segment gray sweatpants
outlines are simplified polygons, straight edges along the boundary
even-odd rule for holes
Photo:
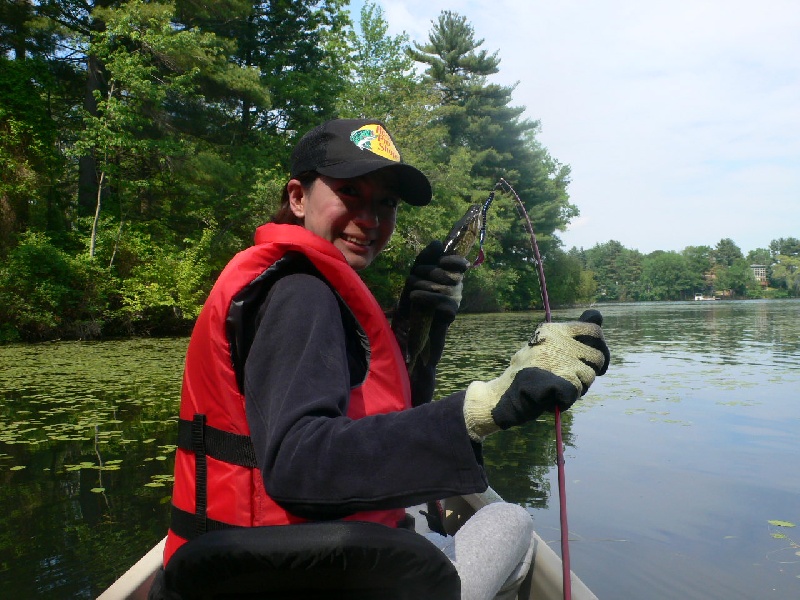
[[[483,507],[467,520],[455,535],[446,537],[430,531],[424,535],[449,557],[458,571],[462,586],[461,600],[504,600],[516,597],[516,591],[527,573],[532,559],[532,545],[533,523],[530,515],[522,506],[501,502],[496,502]]]

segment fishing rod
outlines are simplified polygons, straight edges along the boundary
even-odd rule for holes
[[[571,600],[571,575],[569,551],[569,531],[567,521],[566,490],[565,481],[565,465],[562,432],[561,412],[558,406],[555,406],[555,425],[557,449],[557,464],[559,495],[562,562],[563,596],[565,600]],[[517,210],[524,218],[533,254],[535,259],[546,322],[552,322],[552,317],[543,266],[532,224],[524,205],[516,191],[502,176],[490,194],[490,201],[493,197],[494,190],[501,187],[513,195],[516,201]]]

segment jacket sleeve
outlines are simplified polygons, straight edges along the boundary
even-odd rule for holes
[[[248,422],[267,493],[286,510],[304,518],[319,519],[339,518],[358,511],[405,507],[424,501],[485,490],[488,483],[478,454],[466,431],[462,412],[464,392],[410,410],[352,420],[346,416],[350,391],[346,330],[337,298],[325,282],[312,275],[296,274],[285,277],[272,287],[255,321],[256,335],[245,364],[244,387]]]

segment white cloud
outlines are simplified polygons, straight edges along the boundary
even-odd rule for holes
[[[498,83],[519,83],[514,96],[515,104],[527,106],[527,116],[541,121],[540,140],[557,160],[572,167],[571,198],[583,214],[562,237],[567,245],[590,246],[613,239],[645,253],[656,249],[679,250],[688,245],[715,245],[722,237],[730,237],[746,252],[779,237],[800,237],[800,35],[800,4],[793,0],[674,0],[660,3],[620,0],[597,2],[523,0],[463,1],[457,6],[436,0],[384,0],[380,2],[392,33],[408,32],[412,40],[425,42],[432,23],[442,10],[453,10],[467,17],[486,51],[498,50],[501,61]]]

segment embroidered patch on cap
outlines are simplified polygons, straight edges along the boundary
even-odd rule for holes
[[[382,157],[396,162],[400,162],[400,155],[387,131],[381,126],[377,124],[368,124],[350,133],[350,140],[362,150],[368,150]]]

